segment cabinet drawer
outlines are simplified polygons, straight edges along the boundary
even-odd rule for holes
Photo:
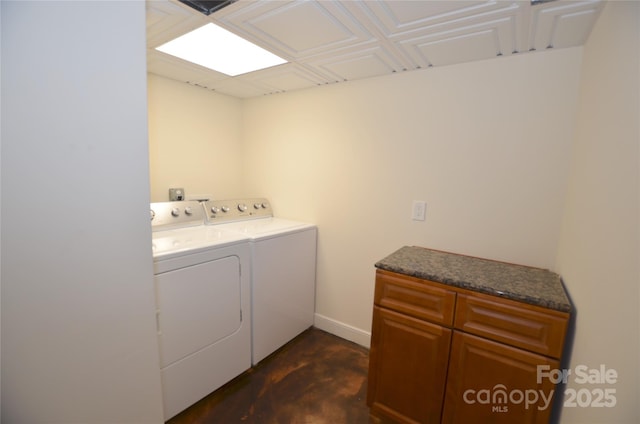
[[[568,320],[568,314],[552,311],[546,312],[537,307],[491,296],[479,295],[458,294],[455,327],[466,332],[555,358],[561,357]]]
[[[424,280],[406,276],[398,276],[378,270],[376,277],[376,284],[374,302],[378,306],[443,325],[449,326],[453,325],[453,315],[456,296],[455,292],[438,287],[431,286]]]

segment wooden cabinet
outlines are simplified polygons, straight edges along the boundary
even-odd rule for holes
[[[370,375],[374,374],[376,378],[371,380],[368,390],[371,410],[400,422],[439,422],[445,386],[448,357],[452,331],[444,327],[381,308],[376,307],[373,324],[375,329],[376,341],[372,341],[372,349],[370,365]]]
[[[385,417],[396,422],[418,423],[427,422],[440,422],[452,331],[450,327],[453,321],[455,292],[426,285],[419,279],[382,272],[376,280],[375,300],[369,374],[376,377],[369,380],[368,393],[368,403],[374,416]]]
[[[569,314],[387,271],[377,270],[374,306],[367,401],[373,418],[378,422],[403,423],[524,423],[548,423],[555,386],[547,379],[538,379],[538,366],[542,365],[554,369],[559,368]]]
[[[537,383],[537,365],[548,365],[552,368],[559,368],[559,361],[504,344],[461,332],[455,330],[452,342],[442,423],[488,423],[521,424],[548,423],[551,410],[551,402],[549,398],[553,393],[554,386],[547,378]]]

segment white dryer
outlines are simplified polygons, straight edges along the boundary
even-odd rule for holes
[[[211,226],[205,226],[202,206],[197,202],[164,202],[151,204],[152,231],[157,313],[157,321],[165,420],[167,420],[207,395],[251,367],[250,290],[250,250],[247,237],[238,233],[226,232]]]
[[[252,341],[252,361],[254,365],[313,325],[315,309],[316,256],[317,230],[316,225],[274,217],[269,202],[265,199],[240,199],[204,202],[207,223],[214,227],[249,237],[251,252]]]

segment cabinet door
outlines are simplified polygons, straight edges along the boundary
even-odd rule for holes
[[[553,369],[559,368],[559,361],[547,357],[454,330],[442,423],[464,424],[473,423],[521,424],[548,423],[552,407],[552,398],[555,387],[548,378],[542,378],[538,383],[537,370],[538,365],[545,365]]]
[[[378,307],[374,307],[372,339],[370,355],[369,381],[367,402],[371,409],[372,416],[387,418],[400,423],[439,423],[441,415],[451,335],[450,329]]]

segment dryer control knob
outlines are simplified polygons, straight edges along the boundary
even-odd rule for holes
[[[211,208],[211,212],[214,214],[217,214],[220,210],[220,208],[216,206],[212,206]]]
[[[185,210],[185,214],[188,215],[192,215],[193,212],[191,207],[186,207]]]
[[[229,207],[227,206],[222,206],[221,208],[222,212],[227,213],[229,211]]]
[[[173,208],[171,211],[171,215],[175,217],[178,217],[180,215],[180,211],[179,208]]]
[[[150,210],[150,219],[153,220],[155,216],[155,212],[152,210]]]
[[[259,203],[256,203],[253,205],[254,209],[258,210],[263,206]]]
[[[238,206],[237,207],[240,212],[243,212],[247,210],[247,206],[244,204],[238,204]]]

